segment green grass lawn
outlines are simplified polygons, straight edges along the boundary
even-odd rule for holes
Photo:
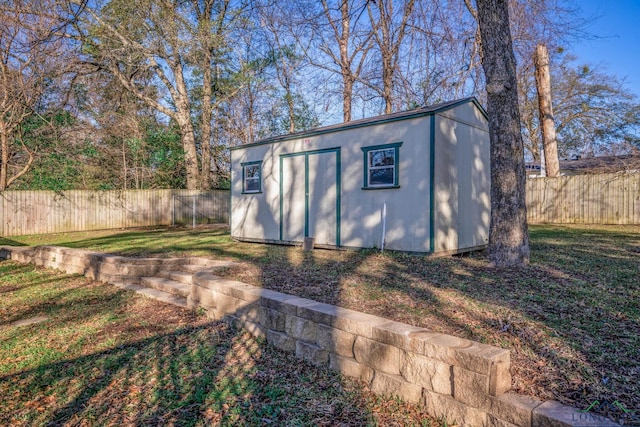
[[[303,252],[299,248],[233,242],[225,229],[163,229],[80,233],[12,238],[15,244],[54,244],[138,256],[176,256],[195,255],[239,261],[239,265],[222,272],[225,276],[268,288],[350,308],[510,349],[515,391],[584,408],[595,400],[617,400],[630,409],[640,411],[640,397],[637,392],[640,365],[640,226],[569,226],[531,225],[531,266],[521,269],[497,269],[490,266],[482,252],[456,257],[434,258],[397,253],[369,251],[326,251]]]
[[[69,425],[334,425],[440,425],[415,406],[374,396],[359,384],[323,369],[314,368],[243,333],[189,311],[154,301],[110,285],[10,261],[0,261],[0,422],[2,426]],[[14,321],[37,318],[42,322],[24,326],[16,326]]]

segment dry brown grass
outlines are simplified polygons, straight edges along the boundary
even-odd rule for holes
[[[306,364],[250,336],[187,310],[164,304],[109,285],[9,261],[0,261],[0,397],[0,425],[15,426],[54,425],[77,426],[107,425],[112,426],[165,425],[185,426],[234,425],[359,426],[363,425],[440,426],[417,406],[375,396],[357,382]],[[44,322],[16,328],[12,322],[35,316],[48,317]]]
[[[68,236],[57,243],[121,253],[169,256],[188,254],[238,260],[240,264],[223,272],[224,276],[267,288],[361,311],[510,349],[512,353],[513,388],[516,392],[559,401],[584,409],[596,400],[618,401],[631,410],[640,410],[637,380],[640,370],[640,226],[556,226],[531,226],[531,266],[523,269],[498,269],[490,267],[482,252],[456,257],[438,258],[371,251],[337,251],[317,250],[305,253],[300,248],[232,242],[224,230],[164,230],[114,234],[93,238]],[[21,240],[27,244],[38,240],[38,236]]]

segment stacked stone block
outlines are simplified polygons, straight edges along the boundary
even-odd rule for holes
[[[114,284],[139,284],[143,278],[160,276],[166,273],[180,274],[172,269],[188,267],[200,269],[227,266],[231,262],[218,261],[192,257],[166,259],[162,258],[136,258],[105,254],[91,251],[54,246],[22,247],[15,247],[5,246],[0,248],[0,259],[11,259],[19,262],[30,263],[43,267],[57,269],[72,274],[81,274],[91,279]]]
[[[461,425],[532,425],[532,410],[541,403],[537,400],[506,393],[511,384],[509,351],[338,307],[255,287],[239,282],[219,278],[209,272],[194,274],[191,294],[187,304],[193,308],[204,307],[211,318],[230,321],[267,340],[272,345],[288,352],[293,352],[300,358],[318,366],[328,366],[348,376],[355,377],[369,384],[374,393],[397,396],[407,401],[424,404],[433,415],[442,416]]]

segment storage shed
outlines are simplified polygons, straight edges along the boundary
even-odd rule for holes
[[[378,248],[425,253],[454,253],[477,249],[487,245],[490,215],[490,152],[487,114],[475,98],[468,98],[422,108],[344,123],[262,140],[231,149],[231,237],[244,241],[291,244],[303,242],[306,237],[315,239],[315,245],[322,247]]]

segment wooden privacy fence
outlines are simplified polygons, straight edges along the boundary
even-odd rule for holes
[[[555,178],[531,178],[527,180],[526,190],[527,214],[529,222],[536,223],[567,223],[590,224],[640,224],[640,174],[599,174],[595,175],[584,175],[566,176]]]
[[[191,225],[193,212],[197,213],[197,223],[228,222],[229,212],[229,191],[221,190],[204,191],[190,190],[138,190],[116,191],[93,191],[76,190],[63,192],[41,191],[10,191],[0,192],[0,219],[2,236],[79,231],[163,225],[170,225],[174,223]]]
[[[229,191],[164,190],[91,191],[75,190],[58,193],[50,191],[10,191],[0,192],[0,230],[2,236],[49,233],[178,224],[189,225],[216,222],[227,223],[229,219]],[[588,175],[565,176],[557,178],[533,178],[527,180],[526,194],[529,223],[640,224],[640,174],[599,174]],[[193,212],[197,215],[194,221]]]

